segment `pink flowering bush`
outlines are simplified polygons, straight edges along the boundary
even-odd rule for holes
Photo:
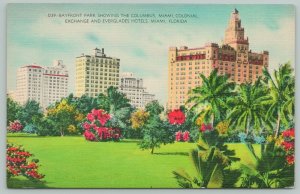
[[[14,120],[16,121],[10,122],[10,123],[7,129],[8,129],[9,132],[18,132],[22,131],[23,127],[23,126],[20,122],[19,120]]]
[[[83,127],[84,132],[83,134],[86,140],[91,141],[109,141],[114,140],[112,141],[117,141],[120,139],[121,135],[121,130],[116,128],[112,128],[105,126],[111,117],[110,116],[110,115],[103,110],[99,109],[100,110],[94,109],[89,113],[88,112],[86,119],[88,120],[82,124],[82,129]]]
[[[190,140],[190,135],[189,131],[183,131],[185,132],[179,131],[178,130],[175,134],[175,140],[178,141],[182,141],[186,142]]]

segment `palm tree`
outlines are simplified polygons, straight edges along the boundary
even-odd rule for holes
[[[206,109],[205,114],[209,115],[211,124],[214,125],[215,118],[220,118],[224,110],[227,106],[227,101],[228,97],[233,96],[233,90],[236,85],[232,82],[228,82],[228,76],[217,75],[217,70],[213,70],[207,78],[203,74],[199,74],[202,80],[202,85],[195,88],[191,90],[189,98],[186,103],[192,103],[191,110]],[[201,111],[195,116],[198,116],[205,113]]]
[[[67,101],[69,101],[71,100],[71,104],[75,104],[76,108],[79,110],[80,110],[81,113],[86,114],[90,112],[91,110],[97,106],[96,100],[92,97],[91,97],[86,94],[83,95],[79,98],[75,99],[69,99],[73,96],[69,96],[67,99]]]
[[[129,101],[123,93],[119,92],[117,88],[112,86],[107,89],[107,93],[106,95],[100,94],[97,98],[96,100],[98,105],[98,108],[101,108],[107,111],[112,117],[110,121],[111,124],[115,127],[126,128],[127,124],[126,121],[129,120],[132,109],[131,105],[130,105]]]
[[[286,118],[289,118],[292,122],[294,118],[293,117],[295,113],[295,77],[293,76],[288,85],[290,87],[286,87],[284,94],[285,96],[286,101],[283,105],[284,111],[285,109],[288,113],[290,117],[283,117],[283,122],[287,125],[289,125],[289,120],[286,120]]]
[[[250,83],[244,83],[239,86],[237,91],[238,95],[236,97],[229,99],[229,103],[233,108],[231,112],[229,113],[228,118],[230,122],[231,126],[235,127],[239,126],[245,129],[247,136],[251,127],[259,128],[262,124],[264,122],[263,118],[265,117],[265,108],[263,104],[264,101],[268,100],[267,94],[267,90],[261,82],[259,78],[253,85]]]
[[[263,73],[265,77],[265,82],[268,86],[270,90],[269,95],[267,95],[271,98],[265,103],[269,105],[269,107],[266,116],[266,118],[271,120],[272,118],[276,118],[276,126],[274,134],[275,137],[277,137],[280,129],[282,120],[287,122],[290,111],[289,111],[288,107],[293,107],[294,99],[294,95],[289,93],[294,89],[294,83],[292,73],[293,71],[291,67],[290,63],[287,63],[281,66],[280,66],[278,72],[276,69],[274,72],[273,77],[272,77],[267,69],[264,69]],[[289,102],[291,102],[293,106],[288,106]]]

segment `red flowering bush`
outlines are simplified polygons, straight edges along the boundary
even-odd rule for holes
[[[8,130],[10,132],[20,132],[23,128],[22,123],[21,125],[20,121],[16,120],[14,121],[9,123]]]
[[[120,139],[121,135],[121,133],[120,129],[114,128],[110,128],[105,126],[108,120],[111,118],[110,115],[103,110],[99,109],[100,110],[94,109],[86,116],[87,121],[82,124],[83,130],[84,128],[84,132],[83,134],[86,140],[91,141],[107,141],[112,140],[116,141]]]
[[[185,141],[183,142],[189,141],[190,137],[190,135],[189,131],[183,131],[185,132],[179,131],[175,133],[175,140],[178,141]]]
[[[288,129],[282,132],[283,142],[282,141],[281,145],[286,152],[286,160],[289,165],[295,164],[294,163],[294,155],[295,141],[294,143],[295,135],[294,128],[290,128],[292,129]]]
[[[213,130],[213,128],[211,124],[205,124],[203,123],[200,128],[199,130],[202,132],[211,131]]]
[[[186,118],[185,119],[185,114],[179,109],[175,110],[174,110],[168,114],[169,123],[173,125],[180,125],[184,123]]]
[[[38,180],[44,178],[45,175],[38,173],[38,168],[39,166],[37,165],[38,161],[37,159],[33,159],[30,161],[28,161],[28,158],[32,156],[32,154],[20,147],[15,146],[10,144],[7,144],[6,160],[6,164],[7,176],[9,178],[16,176],[20,176],[21,175],[26,177],[31,180]]]

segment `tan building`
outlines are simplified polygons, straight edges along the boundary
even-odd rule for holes
[[[167,109],[174,109],[178,108],[185,103],[188,98],[188,91],[200,85],[201,85],[201,79],[198,74],[203,74],[207,77],[214,69],[218,68],[218,73],[222,75],[227,74],[230,78],[230,80],[237,83],[252,82],[262,75],[263,66],[264,67],[268,68],[269,62],[269,55],[268,51],[263,51],[260,53],[256,53],[249,50],[249,43],[248,38],[245,37],[244,29],[241,25],[241,21],[239,17],[239,12],[235,9],[231,15],[230,22],[225,32],[225,36],[222,46],[215,43],[210,43],[198,48],[190,48],[183,46],[179,48],[170,46],[168,54],[168,98]]]
[[[93,55],[86,55],[82,54],[82,55],[76,58],[76,83],[75,88],[76,86],[75,95],[79,97],[86,93],[88,96],[94,97],[101,93],[106,92],[107,88],[111,86],[119,87],[119,79],[120,59],[112,57],[108,57],[104,52],[104,49],[101,50],[95,47]]]

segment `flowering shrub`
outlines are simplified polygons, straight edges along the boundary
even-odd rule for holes
[[[130,120],[132,124],[132,128],[135,129],[137,129],[143,127],[148,119],[150,115],[149,112],[147,112],[143,110],[140,109],[136,111],[137,112],[132,113]]]
[[[38,161],[37,159],[33,159],[30,163],[27,159],[32,156],[32,154],[20,147],[17,147],[13,145],[9,144],[7,144],[6,161],[6,166],[7,174],[8,178],[15,176],[19,176],[21,175],[26,177],[31,180],[38,180],[44,178],[45,175],[38,173],[38,168],[39,166],[37,165]]]
[[[177,131],[175,134],[175,140],[178,141],[185,141],[183,142],[189,141],[190,137],[190,135],[189,131],[183,131],[185,132],[180,131]]]
[[[228,120],[224,120],[226,121],[222,121],[217,124],[216,129],[218,130],[219,134],[227,134],[228,130],[229,130],[229,126],[230,124]]]
[[[175,110],[174,110],[168,114],[169,123],[173,125],[180,125],[184,123],[186,118],[185,119],[185,114],[179,109]]]
[[[11,121],[8,127],[8,131],[11,132],[20,132],[23,128],[23,127],[19,120],[16,120],[12,122]]]
[[[200,128],[201,133],[202,132],[211,131],[213,130],[213,128],[211,124],[205,124],[203,123]]]
[[[294,163],[294,146],[295,148],[294,141],[295,137],[294,128],[293,128],[283,131],[282,135],[283,139],[281,145],[286,152],[286,160],[289,165],[295,164]]]
[[[109,114],[107,114],[104,110],[98,109],[100,110],[94,109],[87,115],[87,121],[82,124],[83,130],[84,128],[84,132],[83,134],[86,140],[91,141],[107,141],[112,140],[116,141],[120,139],[121,135],[121,133],[120,129],[114,128],[105,127],[105,125],[110,118],[111,118]]]

